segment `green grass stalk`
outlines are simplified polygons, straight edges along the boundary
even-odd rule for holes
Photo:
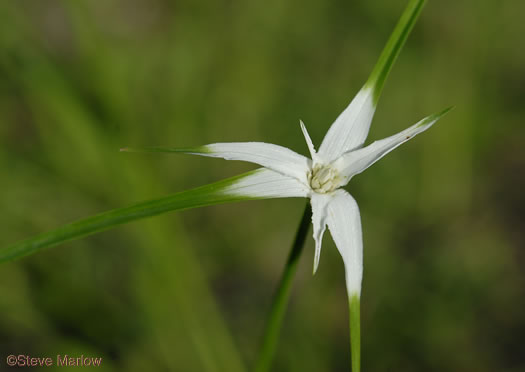
[[[275,294],[263,337],[261,346],[254,370],[256,372],[265,372],[269,371],[276,352],[279,337],[282,324],[289,300],[293,279],[297,270],[298,263],[311,222],[312,211],[310,207],[307,203],[298,230],[281,278],[279,285]]]
[[[349,295],[349,315],[350,337],[351,365],[351,372],[360,372],[360,352],[361,354],[360,345],[360,299],[357,294]]]

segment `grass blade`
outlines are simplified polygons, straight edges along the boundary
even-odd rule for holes
[[[216,204],[245,200],[256,199],[261,197],[243,196],[225,192],[230,185],[256,172],[252,171],[214,183],[160,198],[139,203],[131,206],[111,210],[60,227],[54,230],[26,239],[0,250],[0,263],[19,258],[35,253],[45,248],[55,246],[65,242],[77,239],[130,222],[172,211],[181,210]]]
[[[426,0],[411,0],[406,7],[380,56],[366,84],[370,88],[373,90],[373,94],[374,104],[377,104],[386,79],[394,63],[417,20]]]

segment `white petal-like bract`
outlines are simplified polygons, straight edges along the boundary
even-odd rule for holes
[[[300,126],[302,131],[309,150],[313,163],[313,165],[315,165],[317,161],[317,154],[315,148],[308,132],[304,124],[301,119],[300,124]]]
[[[370,126],[375,110],[375,106],[373,102],[373,90],[364,86],[358,93],[345,110],[339,116],[331,126],[328,131],[318,151],[318,155],[325,163],[329,163],[337,159],[344,153],[359,147],[363,145],[368,134]]]
[[[228,160],[236,160],[245,161],[257,164],[280,173],[287,176],[294,177],[306,185],[307,183],[307,174],[310,168],[311,160],[287,148],[278,145],[260,142],[234,142],[232,143],[217,143],[206,145],[201,148],[205,151],[199,152],[191,152],[194,154],[213,157],[219,157]]]
[[[309,197],[310,189],[293,177],[285,176],[272,170],[264,168],[261,168],[254,171],[249,175],[237,180],[225,189],[224,193],[236,196],[244,196],[248,198],[276,198],[299,197]]]
[[[342,178],[342,186],[346,185],[353,176],[360,173],[376,162],[384,156],[402,144],[430,127],[446,113],[451,109],[449,108],[439,113],[427,117],[405,130],[387,138],[374,142],[366,147],[345,153],[340,158],[335,161],[333,165],[338,171]]]
[[[319,263],[322,244],[323,235],[326,229],[326,219],[327,215],[326,210],[328,203],[332,197],[330,194],[326,194],[312,193],[311,200],[312,213],[313,235],[315,243],[315,250],[313,270],[314,275],[317,270]]]
[[[358,206],[356,202],[350,194],[340,188],[334,194],[327,206],[327,224],[335,244],[343,259],[345,268],[347,289],[349,296],[354,295],[360,296],[363,270],[363,248],[361,224],[360,214]]]

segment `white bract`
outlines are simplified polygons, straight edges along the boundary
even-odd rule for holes
[[[416,135],[424,131],[434,124],[447,110],[424,119],[400,133],[363,147],[375,109],[374,98],[374,88],[365,85],[350,104],[340,115],[329,129],[318,151],[316,151],[304,124],[299,122],[311,156],[310,159],[287,148],[272,144],[259,142],[217,143],[183,151],[187,153],[255,163],[264,167],[228,186],[223,192],[232,195],[260,198],[303,197],[310,198],[312,210],[313,236],[315,241],[314,274],[317,269],[319,262],[323,235],[327,226],[344,261],[348,294],[360,296],[363,267],[363,248],[360,215],[357,203],[349,193],[342,189],[354,175],[359,174],[389,152]]]

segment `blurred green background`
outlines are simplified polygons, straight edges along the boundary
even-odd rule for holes
[[[407,1],[353,0],[184,1],[146,0],[67,1],[7,0],[0,3],[0,247],[88,215],[211,182],[255,168],[248,164],[187,156],[118,153],[119,147],[161,145],[184,147],[222,141],[261,141],[281,144],[307,155],[298,120],[303,119],[318,146],[328,127],[364,83]],[[362,303],[363,367],[365,371],[525,371],[525,314],[525,196],[525,58],[524,1],[430,0],[392,71],[379,104],[368,142],[390,135],[452,104],[457,108],[427,132],[399,148],[350,183],[347,188],[360,204],[364,231],[365,267]],[[104,358],[102,371],[237,371],[253,362],[271,300],[306,200],[284,199],[238,203],[175,213],[135,223],[0,266],[0,371],[8,354],[95,356]],[[308,238],[274,366],[275,371],[348,371],[349,355],[346,299],[342,261],[327,234],[318,273],[312,278],[313,239]]]

